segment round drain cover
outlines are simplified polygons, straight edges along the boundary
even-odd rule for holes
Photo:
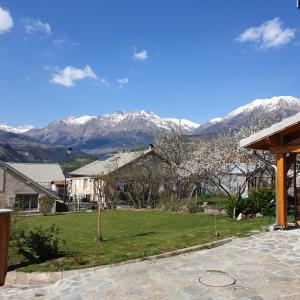
[[[235,283],[235,279],[232,277],[223,272],[210,272],[205,275],[199,278],[199,282],[208,286],[217,287],[223,287],[231,285]]]

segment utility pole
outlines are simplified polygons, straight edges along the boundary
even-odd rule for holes
[[[65,150],[65,166],[64,170],[65,168],[64,177],[64,191],[63,200],[65,204],[67,193],[67,174],[68,176],[67,168],[68,158],[71,154],[72,152],[72,148],[70,147],[66,149]]]

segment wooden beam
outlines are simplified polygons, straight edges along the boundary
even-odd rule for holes
[[[277,159],[277,192],[276,190],[277,196],[277,217],[278,225],[284,227],[288,226],[287,225],[287,177],[286,173],[287,165],[287,159],[286,154],[277,154],[276,161]]]
[[[287,174],[291,166],[295,161],[296,159],[297,153],[291,153],[287,158],[286,168],[285,173]]]
[[[299,128],[295,130],[294,131],[289,133],[285,133],[283,137],[283,143],[285,144],[289,144],[293,145],[297,144],[297,140],[299,140],[300,136]]]
[[[271,146],[278,146],[282,145],[282,138],[281,136],[277,134],[278,135],[275,135],[271,136],[266,139],[266,143]]]
[[[300,153],[300,145],[289,145],[285,146],[276,146],[270,147],[270,151],[277,154],[294,153]]]
[[[296,138],[285,143],[285,145],[300,145],[300,137]]]

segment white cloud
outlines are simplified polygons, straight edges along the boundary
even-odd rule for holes
[[[50,35],[52,34],[52,32],[50,24],[45,22],[46,23],[41,22],[39,19],[25,18],[23,20],[25,32],[26,33],[28,34],[36,32],[41,32]]]
[[[108,87],[110,85],[108,80],[105,78],[101,78],[100,82],[106,86]]]
[[[146,50],[143,50],[138,52],[135,50],[133,57],[134,60],[143,61],[147,59],[148,59],[148,55]]]
[[[251,27],[245,30],[236,40],[240,42],[255,42],[258,46],[258,48],[277,48],[284,45],[289,43],[293,39],[295,35],[295,29],[288,28],[283,28],[282,22],[281,22],[279,17],[274,19],[263,23],[257,27]]]
[[[82,69],[75,68],[71,66],[68,66],[63,69],[59,69],[53,74],[51,79],[50,82],[68,87],[74,86],[74,81],[78,80],[82,80],[86,78],[97,79],[96,75],[90,67],[91,66],[87,65]]]
[[[2,34],[10,31],[10,30],[13,26],[13,20],[11,16],[9,11],[0,7],[0,34]]]
[[[66,41],[63,39],[57,39],[53,40],[53,45],[57,47],[62,47],[64,45]]]
[[[119,78],[121,79],[117,79],[117,82],[122,85],[128,84],[129,83],[129,79],[127,78]]]

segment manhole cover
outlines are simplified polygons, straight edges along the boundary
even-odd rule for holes
[[[232,277],[223,272],[210,272],[205,275],[199,278],[199,282],[208,286],[219,287],[223,287],[231,285],[235,283],[235,279]]]

